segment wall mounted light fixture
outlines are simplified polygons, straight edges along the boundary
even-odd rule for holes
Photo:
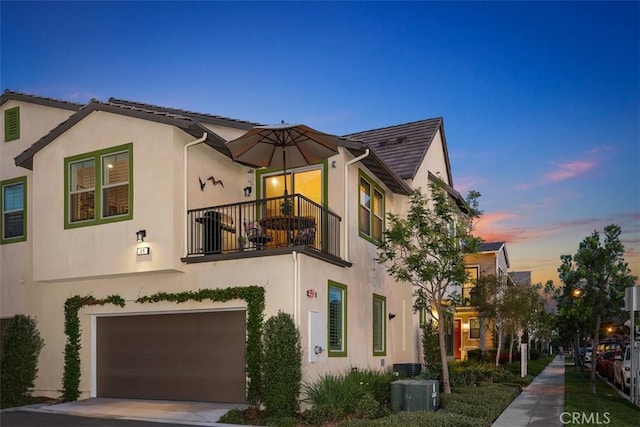
[[[139,242],[143,242],[145,237],[146,237],[146,230],[140,230],[136,232],[136,240]]]
[[[252,187],[250,186],[246,186],[248,187],[244,187],[243,192],[244,190],[244,196],[246,197],[250,197],[252,192]]]
[[[467,332],[469,332],[469,327],[470,327],[469,323],[462,323],[462,331],[466,333]]]
[[[396,316],[395,314],[391,313],[389,313],[388,316],[389,320],[391,320],[395,318]]]

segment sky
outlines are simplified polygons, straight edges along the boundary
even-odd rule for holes
[[[557,274],[561,254],[575,254],[582,239],[612,223],[621,226],[626,260],[635,275],[640,275],[640,2],[196,2],[0,2],[0,87],[5,89],[78,102],[114,97],[263,123],[302,123],[322,131],[340,135],[442,116],[455,188],[463,194],[475,189],[481,193],[480,207],[484,212],[475,231],[487,241],[506,241],[511,271],[531,271],[534,283],[559,282]]]

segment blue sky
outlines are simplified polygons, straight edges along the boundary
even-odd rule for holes
[[[627,260],[635,274],[640,274],[640,2],[15,2],[1,1],[1,88],[81,102],[116,97],[265,123],[299,122],[329,133],[341,134],[443,116],[455,187],[464,194],[472,189],[482,192],[481,208],[486,212],[477,229],[486,240],[506,240],[512,270],[532,270],[534,282],[556,281],[560,254],[573,254],[584,237],[612,222],[622,227]]]

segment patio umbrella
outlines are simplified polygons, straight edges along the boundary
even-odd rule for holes
[[[326,159],[338,153],[337,148],[339,137],[321,132],[301,124],[284,124],[255,127],[242,136],[227,143],[227,147],[230,151],[234,160],[255,167],[263,167],[282,168],[284,176],[285,195],[287,195],[286,178],[287,167],[292,168],[314,164]]]

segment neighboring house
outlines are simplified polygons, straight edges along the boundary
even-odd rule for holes
[[[479,277],[493,275],[505,283],[512,281],[507,271],[510,265],[505,242],[484,242],[479,248],[477,253],[467,256],[465,262],[469,280],[460,287],[461,306],[456,307],[454,322],[454,359],[459,360],[464,360],[469,350],[476,349],[486,350],[495,348],[495,329],[492,324],[481,317],[476,308],[471,305],[470,301],[472,290],[476,285]]]
[[[421,362],[419,320],[413,314],[413,293],[409,284],[396,284],[374,260],[387,212],[406,213],[412,188],[427,189],[428,182],[439,177],[459,204],[463,201],[453,187],[442,118],[438,118],[348,135],[341,139],[338,154],[318,164],[286,171],[290,199],[284,199],[282,170],[256,170],[233,161],[225,143],[249,131],[256,123],[111,98],[106,103],[95,100],[83,105],[7,91],[1,97],[4,137],[0,144],[2,192],[2,241],[0,247],[1,313],[3,320],[18,313],[34,316],[44,342],[35,389],[37,394],[57,396],[63,379],[65,344],[65,302],[75,295],[100,299],[115,295],[124,299],[124,307],[113,304],[83,306],[80,310],[80,397],[109,397],[226,402],[246,402],[247,301],[240,299],[221,301],[210,299],[140,303],[135,300],[162,292],[170,295],[257,285],[265,289],[264,319],[283,311],[292,315],[301,333],[304,381],[312,381],[325,372],[343,372],[354,367],[390,369],[394,363]],[[296,217],[283,223],[278,217]]]

